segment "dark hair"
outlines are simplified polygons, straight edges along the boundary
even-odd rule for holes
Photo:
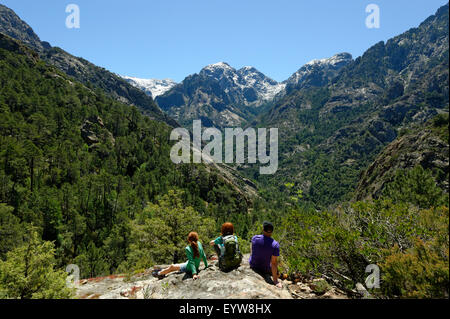
[[[188,236],[188,241],[193,249],[194,255],[195,258],[200,257],[198,246],[198,242],[199,238],[198,233],[194,232],[190,232]]]
[[[267,232],[273,232],[274,228],[272,223],[271,222],[265,221],[263,224],[263,230]]]
[[[221,230],[222,236],[234,235],[234,227],[232,223],[231,222],[227,222],[222,225]]]

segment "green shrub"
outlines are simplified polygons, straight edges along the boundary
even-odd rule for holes
[[[435,207],[441,205],[448,205],[448,194],[445,194],[442,189],[438,187],[431,171],[429,170],[425,170],[422,166],[418,165],[412,169],[402,170],[398,170],[394,178],[384,189],[384,196],[391,199],[395,202],[402,203],[409,203],[422,208]]]
[[[315,280],[310,286],[313,291],[318,295],[322,295],[324,294],[331,289],[331,287],[326,280],[322,279],[318,279],[320,280]]]
[[[449,294],[449,279],[448,246],[445,256],[441,256],[429,245],[418,239],[413,248],[408,249],[406,252],[402,252],[397,245],[390,250],[383,263],[381,263],[382,279],[381,289],[385,295],[406,298],[448,298]]]
[[[286,267],[283,271],[308,275],[326,274],[337,279],[348,287],[348,277],[352,280],[353,287],[358,282],[364,282],[367,276],[365,272],[366,266],[370,264],[384,265],[382,271],[388,271],[381,285],[383,289],[375,294],[381,294],[385,297],[424,297],[431,296],[442,297],[445,293],[445,280],[448,276],[449,207],[421,209],[403,204],[395,204],[389,200],[379,200],[374,202],[358,202],[338,208],[331,212],[319,212],[294,210],[284,219],[279,238]],[[417,237],[422,240],[424,246],[417,246]],[[406,286],[400,286],[404,280]],[[418,263],[416,268],[411,266]]]

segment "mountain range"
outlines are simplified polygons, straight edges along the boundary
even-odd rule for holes
[[[218,128],[241,126],[253,120],[257,115],[261,113],[276,100],[296,89],[325,83],[336,76],[340,69],[352,61],[352,56],[348,53],[341,53],[330,58],[311,61],[297,71],[288,79],[280,83],[270,78],[250,65],[237,70],[225,62],[221,62],[209,65],[202,69],[199,73],[188,76],[179,84],[174,86],[156,97],[156,101],[161,108],[183,125],[189,126],[193,119],[202,119],[205,126],[213,126]],[[135,83],[135,87],[143,87],[141,83]]]

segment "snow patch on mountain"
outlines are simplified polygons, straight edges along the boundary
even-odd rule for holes
[[[319,59],[313,60],[307,63],[303,66],[286,81],[287,86],[294,87],[302,84],[303,81],[308,77],[314,74],[319,72],[326,73],[330,73],[339,71],[340,69],[348,64],[353,61],[351,54],[347,53],[339,53],[329,58]]]
[[[351,54],[347,53],[339,53],[329,58],[319,59],[315,59],[305,64],[308,65],[326,65],[333,66],[335,67],[352,59],[352,58]]]
[[[154,98],[163,94],[172,88],[178,83],[170,79],[144,79],[126,76],[120,76],[123,78],[133,86],[142,90],[148,95]]]

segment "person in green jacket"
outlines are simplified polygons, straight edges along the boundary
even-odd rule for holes
[[[201,259],[203,262],[206,269],[208,266],[207,259],[202,246],[201,242],[199,242],[199,235],[195,232],[191,232],[188,236],[188,241],[189,245],[185,247],[185,251],[188,261],[182,264],[172,265],[162,271],[157,269],[153,271],[153,275],[161,279],[165,277],[169,273],[177,271],[187,273],[192,275],[194,280],[199,279],[199,270]]]

